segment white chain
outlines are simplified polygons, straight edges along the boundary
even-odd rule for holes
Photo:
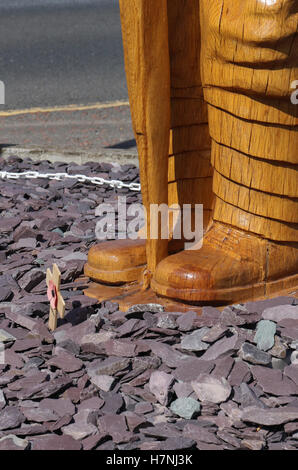
[[[107,180],[103,178],[99,177],[89,177],[85,175],[70,175],[66,173],[40,173],[36,171],[28,171],[17,173],[14,172],[0,171],[0,178],[5,179],[17,179],[21,178],[34,179],[41,178],[61,181],[60,180],[64,179],[75,179],[80,182],[89,182],[100,186],[107,185],[113,188],[127,188],[132,191],[141,191],[141,185],[138,183],[126,183],[122,181],[118,180]]]

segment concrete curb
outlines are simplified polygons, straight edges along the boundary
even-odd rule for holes
[[[0,157],[6,159],[12,156],[17,156],[23,159],[29,158],[35,161],[41,161],[48,160],[53,163],[56,162],[73,162],[78,164],[82,164],[93,161],[121,164],[132,164],[138,167],[139,166],[137,149],[127,150],[110,149],[102,148],[95,152],[85,151],[81,150],[77,152],[61,150],[40,148],[41,147],[24,147],[12,146],[1,149]]]

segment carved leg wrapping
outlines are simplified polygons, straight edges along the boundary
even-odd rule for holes
[[[290,101],[291,82],[298,78],[297,61],[297,39],[298,1],[278,0],[272,5],[256,0],[211,1],[201,0],[202,50],[202,76],[205,98],[208,103],[210,133],[212,141],[212,163],[215,169],[213,188],[216,198],[213,219],[205,237],[203,248],[197,251],[182,252],[166,259],[159,264],[152,286],[155,291],[161,295],[196,302],[216,301],[229,303],[265,295],[298,285],[298,184],[297,171],[298,167],[297,108]]]
[[[298,242],[297,226],[298,220],[298,183],[297,178],[298,160],[297,107],[290,102],[291,83],[298,76],[297,61],[297,10],[298,2],[278,0],[272,5],[267,5],[260,1],[237,1],[233,2],[233,7],[226,2],[220,2],[214,11],[208,13],[206,1],[201,2],[204,45],[202,67],[204,79],[205,96],[209,106],[210,133],[212,140],[212,162],[216,170],[213,184],[213,188],[216,198],[214,219],[259,235],[270,240],[286,242]]]
[[[213,170],[210,161],[210,154],[211,144],[208,127],[208,118],[207,105],[204,101],[200,68],[201,47],[200,42],[201,33],[199,4],[198,0],[168,0],[169,43],[171,76],[171,124],[169,158],[169,205],[177,203],[182,208],[184,204],[204,204],[204,223],[206,227],[210,219],[213,204],[212,183]]]

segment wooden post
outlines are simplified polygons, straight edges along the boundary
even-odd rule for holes
[[[48,288],[48,297],[50,302],[50,306],[49,321],[48,325],[50,330],[53,331],[57,328],[57,322],[58,314],[60,318],[64,318],[65,310],[65,303],[61,294],[60,291],[61,274],[59,269],[57,265],[53,263],[53,273],[49,268],[47,269],[46,280]]]

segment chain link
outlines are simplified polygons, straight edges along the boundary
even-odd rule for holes
[[[17,173],[14,172],[0,171],[0,178],[5,179],[12,179],[16,180],[21,178],[34,179],[41,178],[55,180],[60,181],[64,179],[74,179],[78,181],[83,183],[88,182],[100,186],[107,185],[110,187],[120,189],[124,188],[128,188],[129,190],[138,192],[141,191],[141,185],[138,183],[126,183],[122,181],[118,180],[107,180],[103,178],[99,177],[89,177],[85,175],[70,175],[66,173],[40,173],[36,171],[28,171]]]

